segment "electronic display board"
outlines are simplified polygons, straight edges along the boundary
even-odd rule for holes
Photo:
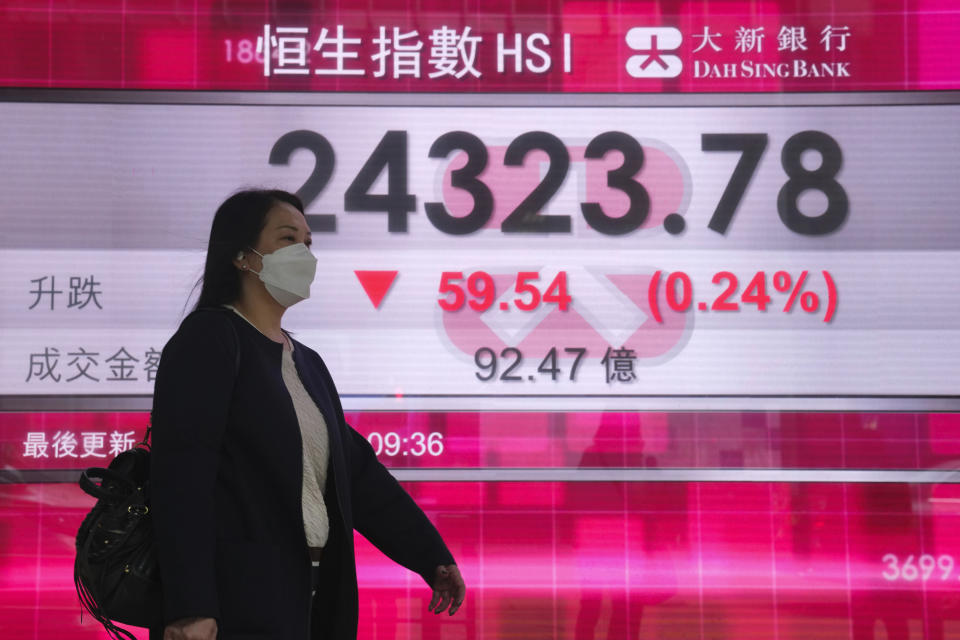
[[[280,187],[302,196],[319,263],[310,298],[286,312],[283,326],[324,357],[352,423],[438,526],[468,581],[468,602],[454,619],[428,616],[425,585],[358,537],[362,638],[960,638],[960,488],[960,396],[955,371],[960,349],[960,218],[954,212],[960,196],[960,7],[944,0],[892,2],[609,2],[371,3],[60,1],[11,0],[0,13],[0,481],[0,623],[16,638],[105,638],[80,608],[72,585],[73,537],[92,501],[75,485],[79,469],[102,464],[143,437],[160,351],[195,299],[213,212],[226,195],[243,186]]]

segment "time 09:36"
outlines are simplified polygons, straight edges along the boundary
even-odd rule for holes
[[[372,432],[366,436],[377,456],[384,455],[389,457],[408,456],[420,457],[425,456],[439,456],[444,452],[443,434],[436,432],[427,433],[413,432],[406,436],[393,432],[380,433]]]

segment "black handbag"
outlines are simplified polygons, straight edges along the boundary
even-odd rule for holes
[[[84,491],[97,499],[97,503],[84,519],[77,534],[74,573],[75,586],[81,603],[94,618],[103,625],[111,638],[137,640],[130,632],[116,626],[115,622],[144,627],[159,626],[162,622],[160,576],[149,504],[149,427],[146,436],[137,446],[116,456],[106,468],[89,468],[82,473],[79,483]]]
[[[133,634],[119,627],[115,623],[151,628],[162,625],[162,592],[150,505],[150,447],[149,440],[153,414],[151,410],[151,420],[143,440],[133,448],[117,455],[106,468],[92,467],[83,471],[79,480],[80,488],[98,500],[80,525],[76,538],[76,553],[74,571],[75,587],[81,604],[106,630],[113,640],[137,640]],[[231,321],[237,346],[234,379],[239,371],[239,338]]]

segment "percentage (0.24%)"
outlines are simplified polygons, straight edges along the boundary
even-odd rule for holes
[[[745,288],[741,292],[738,277],[730,271],[719,271],[712,277],[712,283],[724,287],[710,303],[702,301],[697,304],[699,311],[739,311],[741,306],[754,305],[764,313],[774,300],[768,292],[768,279],[766,271],[759,271],[754,274]],[[660,281],[664,281],[666,303],[671,310],[680,313],[688,311],[694,303],[694,286],[690,276],[682,271],[669,272],[664,279],[663,270],[657,270],[651,278],[648,291],[648,301],[654,319],[659,323],[663,322],[659,304]],[[802,311],[816,315],[822,307],[820,294],[806,289],[809,273],[804,269],[795,279],[789,272],[780,270],[774,273],[771,284],[774,293],[786,295],[786,300],[780,310],[785,313],[792,312],[798,300]],[[830,323],[836,313],[838,294],[836,283],[828,270],[821,271],[827,293],[823,322]]]

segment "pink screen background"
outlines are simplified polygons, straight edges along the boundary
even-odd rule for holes
[[[708,2],[698,0],[610,2],[606,0],[472,0],[454,3],[444,0],[382,0],[361,4],[347,0],[316,3],[251,0],[6,0],[0,8],[0,86],[17,87],[282,91],[627,92],[731,92],[939,90],[960,88],[960,7],[952,0],[873,0],[853,3],[834,0],[728,0]],[[422,78],[374,78],[370,63],[365,76],[321,75],[264,77],[262,65],[240,62],[237,55],[242,39],[255,43],[265,27],[307,27],[310,45],[316,41],[322,27],[344,26],[345,37],[364,40],[356,50],[367,59],[380,26],[419,31],[427,58],[430,44],[426,39],[433,29],[471,27],[471,34],[482,38],[476,61],[482,76]],[[686,73],[675,79],[634,81],[623,70],[630,53],[623,37],[631,26],[676,27],[685,39],[676,53],[689,71],[697,57],[716,65],[738,60],[732,35],[740,26],[765,29],[766,47],[756,60],[771,63],[790,62],[796,53],[776,47],[778,30],[784,26],[804,27],[808,41],[803,57],[811,62],[850,62],[852,78],[711,80]],[[566,32],[574,39],[573,68],[566,74],[557,56],[548,73],[496,73],[496,34],[506,35],[544,33],[556,47]],[[819,42],[821,28],[849,26],[851,38],[845,51],[825,51]],[[705,28],[724,35],[719,53],[710,47],[696,52]],[[311,51],[311,69],[320,67],[324,59]]]
[[[456,557],[469,586],[468,602],[455,618],[436,618],[426,610],[429,592],[419,577],[392,563],[358,535],[357,560],[361,594],[360,638],[470,638],[941,638],[960,637],[960,487],[953,483],[849,482],[830,477],[841,469],[929,470],[955,467],[960,447],[960,414],[723,412],[719,413],[350,413],[347,418],[362,433],[442,433],[445,449],[437,456],[380,456],[387,465],[399,468],[645,470],[723,470],[725,481],[625,482],[406,482],[405,486],[436,524]],[[21,483],[0,484],[0,619],[12,638],[104,638],[103,630],[87,616],[82,621],[72,582],[74,539],[80,521],[93,502],[73,483]],[[24,457],[23,434],[31,432],[133,429],[140,438],[148,416],[142,413],[0,413],[0,454],[7,469],[45,467]],[[756,469],[821,470],[823,482],[743,481]],[[77,469],[96,464],[89,459],[63,459],[52,467]],[[895,578],[890,555],[900,570]]]

